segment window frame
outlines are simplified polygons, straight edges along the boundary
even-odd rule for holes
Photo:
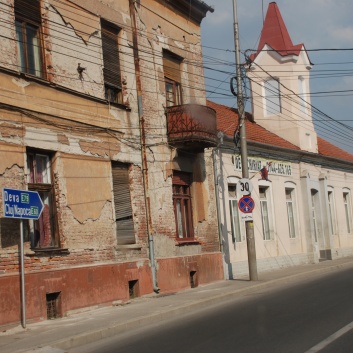
[[[262,225],[262,236],[264,241],[270,241],[274,239],[274,233],[273,228],[274,230],[273,207],[272,195],[271,184],[267,181],[259,180],[258,188],[258,192],[260,207],[260,213]],[[260,190],[264,190],[264,197],[262,197],[262,191]]]
[[[345,213],[346,223],[347,234],[352,234],[352,220],[351,222],[352,214],[351,197],[350,190],[348,189],[343,189],[343,200]]]
[[[296,196],[295,189],[293,186],[285,185],[286,202],[287,216],[288,222],[289,238],[292,239],[296,239],[298,234],[297,229],[297,222],[296,201]],[[290,197],[291,198],[287,198],[288,192]]]
[[[280,84],[279,79],[275,78],[269,78],[263,81],[263,89],[264,95],[263,93],[264,101],[264,108],[265,116],[270,116],[280,114],[282,110],[281,101],[281,95]],[[276,85],[273,85],[274,82],[276,82]]]
[[[314,235],[314,239],[317,244],[318,240],[319,234],[318,227],[318,214],[317,209],[319,200],[318,199],[319,195],[319,191],[316,189],[312,189],[310,190],[311,202],[311,210],[313,225]]]
[[[181,67],[183,59],[177,55],[167,50],[163,50],[163,68],[165,85],[166,105],[168,107],[179,105],[183,104],[182,98],[181,79]],[[168,89],[168,86],[171,86],[171,90]],[[170,100],[170,92],[172,95]]]
[[[183,172],[179,171],[173,171],[173,180],[172,184],[173,200],[173,206],[175,218],[176,232],[176,239],[179,241],[190,241],[194,240],[193,214],[192,209],[192,200],[191,191],[192,177],[192,173]],[[182,192],[179,191],[182,189]]]
[[[236,243],[242,243],[245,239],[243,230],[243,226],[241,220],[238,203],[239,202],[237,192],[237,182],[232,177],[231,180],[228,180],[228,189],[227,187],[228,193],[229,217],[231,228],[232,240]],[[230,188],[234,188],[234,190],[230,192]]]
[[[332,187],[328,187],[327,192],[327,197],[328,207],[330,227],[331,233],[332,235],[336,234],[336,228],[337,230],[336,223],[336,212],[335,197],[334,190]]]
[[[307,103],[306,98],[307,100],[306,83],[305,78],[302,76],[298,76],[298,95],[299,99],[300,111],[302,116],[306,116],[308,112]]]
[[[58,229],[58,223],[55,200],[54,175],[52,168],[52,154],[42,150],[27,150],[26,157],[27,161],[26,165],[27,173],[27,182],[28,190],[38,192],[44,205],[42,213],[38,220],[28,220],[28,227],[30,238],[31,249],[35,251],[38,250],[47,250],[60,248],[59,234]],[[38,181],[38,161],[44,157],[46,160],[46,172],[47,182]],[[45,222],[48,222],[49,217],[50,235],[50,244],[44,244],[47,241],[45,232],[46,226]],[[44,197],[45,194],[48,197]]]
[[[169,107],[179,105],[181,105],[181,98],[180,83],[177,82],[172,80],[165,77],[165,81],[166,101],[166,106]],[[171,86],[172,90],[170,91],[167,86]],[[169,94],[171,91],[171,98],[173,99],[169,99]]]
[[[45,62],[43,48],[43,40],[41,18],[40,8],[41,4],[39,0],[37,0],[37,6],[32,2],[28,4],[31,1],[25,0],[15,0],[14,4],[15,20],[15,27],[17,48],[18,60],[18,68],[21,73],[35,77],[45,79],[46,75],[45,68]],[[35,34],[32,38],[36,38],[36,45],[32,42],[30,45],[29,37],[30,29],[32,29]]]

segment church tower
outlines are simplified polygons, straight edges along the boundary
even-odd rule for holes
[[[252,94],[252,106],[254,119],[260,125],[306,151],[318,153],[317,138],[312,119],[312,113],[310,97],[310,72],[312,65],[303,44],[293,45],[293,44],[276,2],[271,2],[268,8],[257,51],[249,57],[250,63],[248,67],[248,75],[250,82]]]

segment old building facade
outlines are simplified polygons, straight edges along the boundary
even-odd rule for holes
[[[85,307],[106,305],[154,292],[165,293],[221,279],[223,274],[216,215],[215,191],[210,147],[216,146],[216,121],[214,109],[206,107],[200,39],[200,22],[212,9],[203,2],[149,0],[143,3],[136,1],[114,1],[0,0],[1,37],[0,72],[0,187],[37,191],[45,205],[39,220],[24,220],[24,261],[26,312],[27,320],[37,320],[62,316]],[[20,283],[19,279],[20,219],[2,216],[0,226],[0,325],[19,322],[21,317]]]
[[[274,1],[269,5],[257,52],[250,57],[247,66],[252,95],[253,114],[248,116],[246,123],[248,146],[248,160],[249,176],[253,189],[251,193],[255,206],[254,210],[248,214],[239,209],[238,202],[242,196],[237,185],[242,176],[241,170],[240,151],[234,144],[233,133],[238,129],[238,114],[236,110],[209,101],[209,106],[216,110],[219,129],[224,132],[224,144],[217,149],[217,179],[220,184],[219,191],[222,237],[224,244],[225,275],[229,278],[234,278],[248,274],[248,260],[246,239],[245,222],[248,216],[253,216],[258,272],[347,256],[353,253],[352,207],[353,169],[353,156],[317,136],[314,128],[312,107],[310,101],[310,70],[312,66],[303,44],[293,45],[277,5]]]

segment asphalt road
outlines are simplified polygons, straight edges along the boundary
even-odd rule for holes
[[[348,269],[294,283],[287,284],[238,297],[207,309],[195,311],[172,320],[166,321],[78,348],[68,350],[69,353],[193,353],[314,353],[353,353],[353,269]]]

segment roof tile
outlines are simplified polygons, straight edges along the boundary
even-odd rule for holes
[[[261,143],[277,147],[291,149],[297,151],[301,149],[299,147],[271,132],[254,122],[252,122],[252,116],[250,113],[246,113],[248,118],[246,121],[246,130],[247,140],[254,142]],[[227,136],[232,138],[237,127],[239,118],[238,111],[237,109],[222,105],[211,101],[207,101],[207,105],[215,110],[217,118],[217,129],[222,132]],[[318,155],[320,155],[346,161],[353,162],[353,155],[343,150],[318,136]]]

